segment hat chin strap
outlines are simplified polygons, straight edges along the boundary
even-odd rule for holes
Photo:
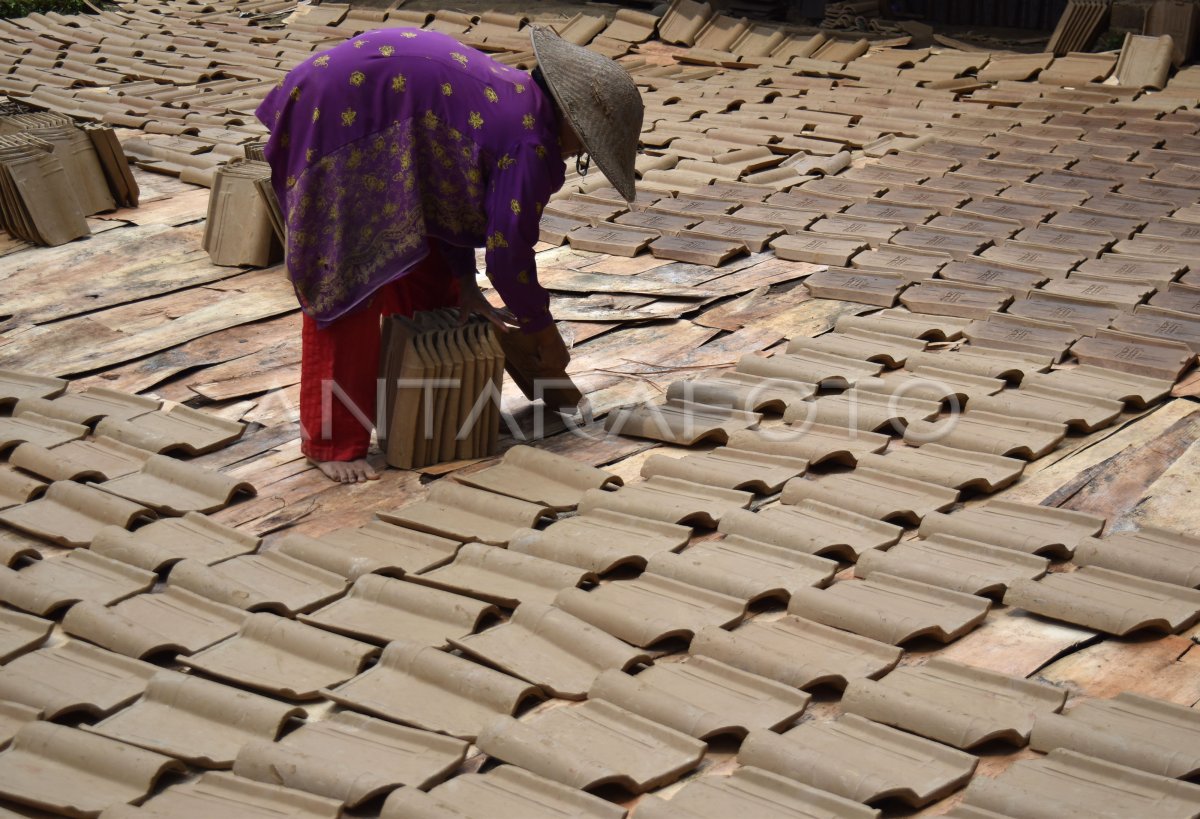
[[[582,153],[576,155],[576,171],[580,177],[585,177],[590,169],[591,159],[590,154],[580,152]]]

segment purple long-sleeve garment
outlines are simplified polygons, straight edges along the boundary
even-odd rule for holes
[[[486,273],[526,333],[542,329],[551,323],[548,293],[538,284],[533,248],[538,239],[541,209],[565,180],[557,116],[550,99],[527,73],[506,66],[444,34],[413,29],[389,29],[365,33],[299,64],[265,99],[256,113],[272,132],[265,151],[287,223],[287,268],[303,309],[323,326],[348,311],[381,286],[402,276],[428,253],[430,239],[458,248],[486,247]],[[447,254],[460,267],[474,268],[471,258],[461,251]]]

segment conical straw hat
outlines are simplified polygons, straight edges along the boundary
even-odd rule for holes
[[[586,150],[610,182],[627,201],[633,201],[635,194],[635,164],[644,108],[638,89],[628,73],[609,58],[563,40],[549,27],[533,25],[531,39],[536,58],[555,101],[580,138]]]

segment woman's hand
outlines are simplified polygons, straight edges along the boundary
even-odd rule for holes
[[[498,332],[506,333],[515,328],[517,324],[516,318],[507,308],[496,308],[488,302],[473,276],[459,277],[459,293],[458,306],[460,317],[460,324],[465,324],[471,316],[478,315],[488,320],[495,327]]]

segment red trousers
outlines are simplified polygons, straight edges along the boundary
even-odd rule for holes
[[[381,318],[386,315],[404,315],[456,305],[458,296],[457,282],[437,251],[431,248],[430,254],[399,279],[380,288],[358,307],[321,329],[311,317],[303,315],[300,405],[300,418],[303,454],[315,460],[347,461],[363,458],[367,454],[376,413],[381,339]]]

